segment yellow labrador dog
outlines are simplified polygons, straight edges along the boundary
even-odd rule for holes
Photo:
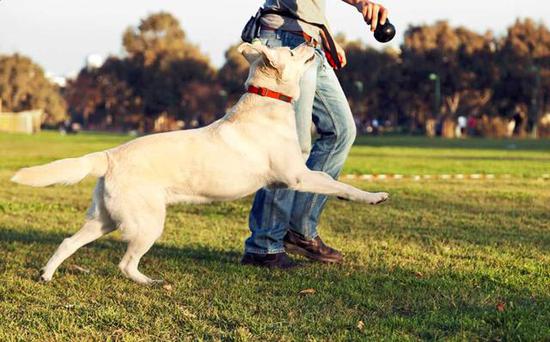
[[[129,246],[118,266],[124,275],[139,283],[148,284],[156,282],[140,272],[137,268],[141,258],[161,235],[164,226],[166,205],[174,202],[203,203],[238,199],[253,193],[264,186],[283,187],[298,191],[338,196],[343,199],[375,204],[386,201],[388,193],[369,193],[337,181],[325,173],[306,168],[296,131],[294,110],[291,99],[299,97],[299,81],[304,72],[314,62],[315,50],[307,45],[302,45],[292,50],[285,47],[271,49],[261,44],[244,43],[238,48],[251,65],[246,85],[249,89],[223,118],[206,127],[145,136],[108,150],[89,154],[78,158],[64,159],[40,166],[21,169],[11,179],[17,183],[40,187],[56,184],[75,184],[88,175],[99,177],[84,225],[77,233],[63,241],[42,271],[41,280],[49,281],[60,264],[81,247],[116,229],[120,229]]]

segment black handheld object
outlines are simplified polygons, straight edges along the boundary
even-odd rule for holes
[[[385,24],[381,25],[379,24],[374,32],[374,36],[377,41],[383,43],[389,42],[390,41],[395,37],[396,31],[395,27],[394,25],[390,23],[389,19],[387,19]]]

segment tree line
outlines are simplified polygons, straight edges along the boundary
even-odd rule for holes
[[[502,37],[496,37],[490,32],[481,34],[462,27],[453,27],[444,21],[429,25],[410,26],[404,33],[404,39],[399,49],[376,50],[360,41],[349,41],[343,36],[337,36],[347,53],[348,66],[337,72],[359,126],[375,120],[406,132],[425,133],[430,122],[456,121],[459,116],[477,118],[480,122],[503,123],[512,118],[518,119],[519,125],[516,129],[519,133],[534,130],[544,114],[550,112],[550,32],[544,24],[525,19],[516,21]],[[15,111],[39,107],[46,109],[45,123],[51,125],[70,117],[89,128],[150,131],[204,125],[220,117],[241,95],[249,66],[233,44],[226,52],[224,65],[217,71],[197,46],[188,40],[178,20],[169,13],[161,12],[146,17],[135,27],[129,27],[122,36],[123,56],[110,56],[101,67],[85,67],[62,90],[46,81],[43,70],[29,59],[20,55],[0,56],[0,94],[4,109]]]

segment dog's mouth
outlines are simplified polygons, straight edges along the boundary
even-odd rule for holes
[[[308,58],[305,62],[305,64],[308,64],[314,61],[315,59],[315,53],[313,53],[310,58]]]

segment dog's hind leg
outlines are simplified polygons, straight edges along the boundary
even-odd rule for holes
[[[116,229],[116,226],[109,216],[105,208],[103,201],[103,179],[100,178],[94,192],[94,199],[87,215],[87,220],[81,229],[71,237],[64,240],[42,270],[40,279],[44,281],[49,281],[60,264],[74,253],[81,247]]]
[[[156,240],[161,236],[163,230],[164,218],[160,220],[152,218],[146,220],[142,217],[140,221],[139,226],[135,227],[135,233],[133,233],[131,237],[128,237],[129,243],[125,254],[119,264],[119,267],[123,274],[135,282],[142,284],[150,284],[162,282],[162,280],[154,280],[141,273],[138,269],[138,266],[141,259],[153,245]]]
[[[371,204],[377,204],[383,202],[388,199],[389,195],[384,192],[374,193],[363,191],[352,186],[335,180],[327,174],[323,172],[307,170],[298,175],[297,179],[293,184],[289,184],[289,188],[296,191],[317,193],[321,194],[337,196],[340,198],[348,200],[365,202]]]
[[[119,268],[125,276],[138,283],[143,284],[150,284],[162,282],[161,280],[153,280],[143,274],[138,270],[138,266],[141,259],[153,245],[156,240],[160,237],[163,231],[166,211],[165,203],[161,199],[161,195],[156,196],[151,192],[149,192],[147,198],[135,195],[136,191],[133,195],[133,201],[127,201],[123,210],[124,214],[124,218],[120,225],[123,236],[128,242],[127,250],[119,264]]]
[[[57,249],[53,256],[49,260],[45,267],[42,270],[43,272],[40,279],[44,281],[50,281],[54,273],[61,263],[77,251],[81,247],[89,243],[114,230],[114,226],[106,225],[99,219],[91,219],[93,220],[88,220],[78,232],[69,238],[66,238]]]

